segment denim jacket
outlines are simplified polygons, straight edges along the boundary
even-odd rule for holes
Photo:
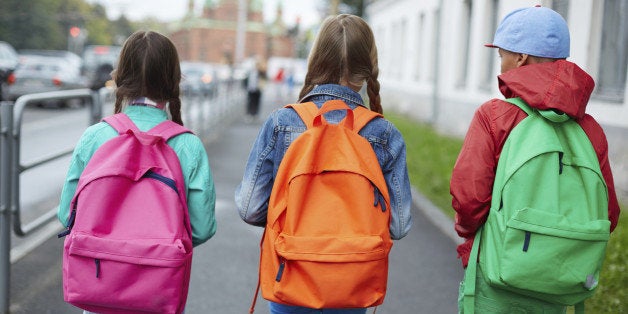
[[[307,128],[294,110],[290,108],[281,108],[271,113],[263,125],[253,146],[249,156],[242,181],[235,191],[235,199],[241,218],[246,222],[253,225],[260,226],[265,225],[269,201],[274,181],[281,161],[290,144]],[[376,118],[368,123],[359,133],[371,143],[381,166],[388,187],[391,200],[391,211],[390,234],[393,239],[400,239],[407,234],[412,224],[411,211],[411,190],[407,171],[405,143],[401,134],[392,123],[382,118]],[[333,84],[317,85],[301,102],[312,101],[320,108],[326,100],[339,99],[344,101],[352,108],[363,105],[362,96],[348,87]],[[331,123],[338,123],[345,115],[345,111],[333,111],[325,114],[325,119]]]

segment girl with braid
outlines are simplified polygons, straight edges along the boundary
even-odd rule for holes
[[[141,131],[147,131],[170,117],[172,121],[182,125],[179,85],[181,77],[178,53],[174,45],[167,37],[153,31],[137,31],[126,40],[120,55],[117,69],[112,74],[116,87],[115,113],[124,112]],[[206,152],[202,141],[192,133],[183,133],[168,140],[167,144],[173,148],[179,158],[185,183],[188,208],[192,231],[192,239],[194,247],[203,243],[216,233],[215,206],[215,190]],[[62,192],[58,212],[58,218],[66,227],[72,197],[75,193],[80,176],[96,150],[107,141],[119,135],[107,122],[101,122],[87,128],[74,150]]]
[[[343,14],[326,18],[322,25],[309,57],[308,70],[298,103],[313,102],[319,108],[328,100],[340,99],[353,109],[360,105],[366,107],[359,93],[365,83],[369,101],[368,109],[383,114],[379,92],[377,51],[372,31],[366,22],[357,16]],[[306,126],[293,108],[282,108],[272,112],[262,127],[250,153],[242,181],[235,191],[235,198],[240,216],[246,223],[257,226],[265,226],[270,195],[278,168],[290,143],[306,130]],[[383,118],[374,118],[358,133],[369,141],[378,159],[389,190],[391,210],[390,231],[391,237],[396,240],[406,236],[411,226],[411,190],[407,172],[405,143],[400,133],[392,123]],[[295,313],[315,313],[362,314],[366,312],[366,308],[354,309],[313,309],[286,304],[270,302],[270,310],[272,314]],[[345,110],[335,110],[325,114],[325,119],[330,123],[337,123],[345,117]]]

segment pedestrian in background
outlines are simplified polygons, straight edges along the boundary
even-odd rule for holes
[[[519,97],[532,108],[540,112],[549,110],[557,114],[566,114],[584,130],[594,149],[608,192],[608,217],[611,231],[616,227],[620,209],[617,200],[608,155],[607,141],[602,128],[585,110],[594,87],[593,78],[575,64],[565,60],[569,55],[570,42],[567,24],[559,14],[547,8],[537,6],[513,11],[503,19],[496,32],[493,43],[486,46],[497,48],[501,61],[501,73],[498,77],[499,90],[507,98]],[[488,217],[499,158],[506,140],[513,129],[528,115],[516,106],[499,99],[492,99],[481,105],[475,113],[452,173],[450,190],[453,197],[452,205],[456,212],[455,230],[466,241],[457,248],[459,258],[466,269],[478,228],[483,226]],[[476,303],[483,303],[497,313],[515,312],[515,308],[523,313],[564,313],[566,307],[490,286],[484,280],[479,266],[475,293],[484,297],[483,301],[476,299]],[[462,302],[458,305],[462,312]]]
[[[265,72],[262,65],[260,61],[256,57],[254,63],[248,74],[246,80],[245,79],[247,94],[247,120],[252,121],[256,119],[259,112],[260,105],[260,101],[262,96],[262,92],[263,80],[265,80]]]
[[[121,52],[117,70],[112,75],[116,85],[114,113],[125,113],[140,131],[146,131],[169,119],[182,126],[179,86],[181,75],[178,56],[175,46],[167,37],[153,31],[137,31],[128,38]],[[215,191],[212,175],[203,142],[196,136],[190,133],[183,133],[170,139],[167,143],[175,152],[179,160],[185,184],[185,190],[192,233],[192,244],[197,247],[213,236],[216,232],[215,207]],[[106,142],[120,134],[106,122],[100,122],[86,129],[74,150],[63,188],[58,209],[58,219],[67,228],[71,200],[75,194],[80,177],[96,150]],[[110,195],[106,197],[121,197],[118,195]],[[136,223],[141,225],[143,220]]]
[[[341,100],[352,109],[365,105],[359,92],[366,82],[370,109],[375,112],[382,113],[382,109],[379,91],[377,52],[373,34],[367,23],[357,16],[343,14],[329,17],[324,21],[309,57],[308,70],[298,103],[312,102],[320,109],[327,100]],[[241,184],[236,188],[235,197],[240,216],[246,223],[256,226],[264,226],[267,220],[268,206],[277,172],[288,147],[298,136],[306,130],[306,125],[293,108],[283,108],[273,112],[264,123],[250,153]],[[407,171],[405,143],[400,133],[392,123],[380,117],[370,121],[358,134],[367,139],[374,151],[380,164],[390,197],[390,214],[389,231],[392,239],[400,239],[407,234],[412,224],[410,208],[411,204],[411,190]],[[352,309],[315,309],[274,302],[270,302],[270,309],[273,314],[288,313],[366,313],[366,308]],[[345,111],[336,110],[325,114],[325,119],[331,123],[337,123],[345,117]]]

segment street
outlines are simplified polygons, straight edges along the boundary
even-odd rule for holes
[[[241,178],[248,153],[262,121],[247,123],[243,117],[237,117],[229,126],[225,128],[206,146],[217,191],[216,215],[218,222],[218,233],[206,243],[195,249],[191,282],[186,313],[247,313],[256,289],[259,257],[259,245],[262,229],[245,224],[239,218],[233,198],[234,191]],[[414,225],[408,236],[394,244],[390,258],[388,292],[384,304],[378,307],[377,313],[399,314],[416,313],[456,313],[457,291],[462,274],[460,263],[456,258],[455,243],[429,222],[421,211],[413,207]],[[62,240],[51,237],[41,246],[13,265],[11,281],[11,313],[81,313],[81,311],[64,303],[62,295],[61,266]],[[271,91],[265,94],[260,117],[264,117],[275,108],[272,104],[285,102],[275,100],[279,94]],[[268,313],[268,305],[259,295],[255,313]]]

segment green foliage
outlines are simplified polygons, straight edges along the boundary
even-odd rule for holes
[[[628,252],[626,249],[628,246],[628,216],[624,212],[620,217],[618,225],[612,234],[607,249],[606,257],[600,277],[600,284],[596,293],[592,298],[585,302],[586,312],[595,313],[628,313]]]
[[[401,116],[393,114],[387,114],[387,118],[394,123],[403,135],[407,146],[407,158],[410,182],[436,205],[449,215],[454,216],[451,207],[451,197],[449,193],[449,182],[454,164],[462,144],[461,140],[440,135],[427,125],[415,122]],[[606,257],[600,279],[600,285],[595,295],[585,303],[586,313],[611,313],[615,314],[628,313],[628,246],[628,215],[623,213],[608,245]]]
[[[68,49],[69,29],[75,26],[80,27],[88,33],[84,45],[101,44],[105,45],[120,44],[132,33],[144,25],[132,22],[123,15],[114,21],[110,21],[107,16],[106,10],[101,4],[91,4],[84,0],[29,0],[26,6],[23,0],[0,0],[0,40],[8,42],[17,49],[57,49],[61,50]],[[147,25],[155,26],[155,22]]]

